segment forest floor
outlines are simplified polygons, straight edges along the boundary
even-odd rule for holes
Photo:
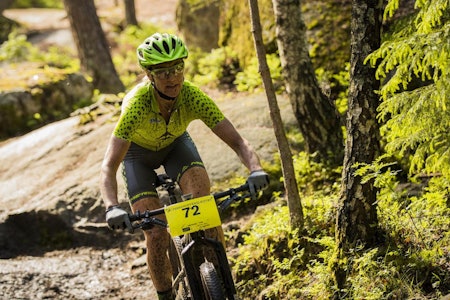
[[[145,252],[141,233],[136,236],[110,246],[100,247],[81,247],[64,250],[54,250],[38,255],[26,255],[0,260],[0,299],[104,299],[155,299],[155,292],[145,266]],[[74,46],[69,25],[64,11],[56,10],[26,9],[28,10],[5,10],[4,15],[19,22],[36,31],[31,40],[33,43],[41,45],[57,43]],[[175,28],[175,10],[176,0],[136,0],[136,9],[138,21],[145,20],[151,20],[171,28]],[[242,119],[242,114],[252,111],[256,119],[261,118],[261,114],[266,108],[251,109],[251,103],[256,103],[255,99],[247,98],[240,102],[241,107],[246,107],[245,113],[234,104],[227,104],[226,113],[232,120]],[[115,14],[121,14],[120,9],[112,6],[113,1],[105,0],[94,1],[99,9],[98,16],[111,17]],[[256,135],[254,129],[248,129],[247,134],[251,135],[255,141],[268,131],[258,130]],[[217,153],[205,153],[206,160],[219,161],[228,157],[217,157]],[[5,150],[12,142],[7,141],[0,144],[0,150]],[[45,143],[54,142],[56,147],[58,139],[47,139]],[[98,144],[99,140],[90,140],[89,145]],[[10,159],[7,155],[1,157],[6,161]],[[263,149],[256,149],[262,153],[267,152]],[[53,162],[49,161],[47,167],[51,167]],[[265,138],[273,142],[273,137]],[[27,182],[33,182],[33,178],[29,178]],[[58,159],[60,164],[65,162],[60,161],[61,153]],[[207,144],[204,148],[213,148]],[[47,143],[45,147],[52,147]],[[30,154],[24,153],[25,157]],[[19,176],[17,180],[22,180]]]

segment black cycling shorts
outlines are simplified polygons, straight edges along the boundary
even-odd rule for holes
[[[122,171],[127,190],[130,203],[132,204],[145,197],[157,197],[158,195],[155,186],[157,179],[157,173],[154,171],[163,165],[165,172],[169,176],[178,182],[183,173],[191,167],[196,166],[204,167],[204,166],[197,149],[189,134],[186,132],[176,139],[172,144],[165,148],[158,151],[152,151],[142,147],[132,142],[124,159]]]

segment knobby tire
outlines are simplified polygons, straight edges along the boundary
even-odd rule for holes
[[[213,263],[206,261],[200,265],[200,275],[203,288],[205,295],[205,300],[225,300],[224,292],[223,291],[221,281],[218,275]]]

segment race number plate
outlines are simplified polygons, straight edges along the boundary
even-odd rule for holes
[[[221,221],[215,201],[214,196],[211,195],[189,200],[171,205],[164,208],[165,213],[169,227],[170,234],[173,236],[179,236],[185,234],[219,226],[221,225]]]

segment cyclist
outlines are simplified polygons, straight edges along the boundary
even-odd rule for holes
[[[155,33],[146,39],[137,49],[137,59],[146,76],[146,80],[138,84],[124,97],[121,115],[112,134],[102,163],[100,188],[106,209],[106,221],[111,229],[131,227],[127,212],[119,207],[116,174],[121,163],[132,212],[158,209],[161,205],[154,184],[157,178],[155,170],[163,166],[167,174],[178,182],[184,194],[191,194],[195,197],[210,195],[210,180],[195,145],[186,130],[191,120],[200,119],[221,139],[233,149],[250,172],[248,180],[252,197],[256,198],[257,194],[269,184],[268,174],[262,170],[259,158],[248,142],[244,139],[211,99],[200,89],[184,79],[184,61],[188,56],[188,49],[178,35]],[[157,226],[144,232],[147,250],[147,265],[159,299],[173,299],[172,290],[171,269],[166,252],[169,244],[169,236],[166,230]],[[220,227],[210,231],[208,235],[223,241],[223,233]]]

